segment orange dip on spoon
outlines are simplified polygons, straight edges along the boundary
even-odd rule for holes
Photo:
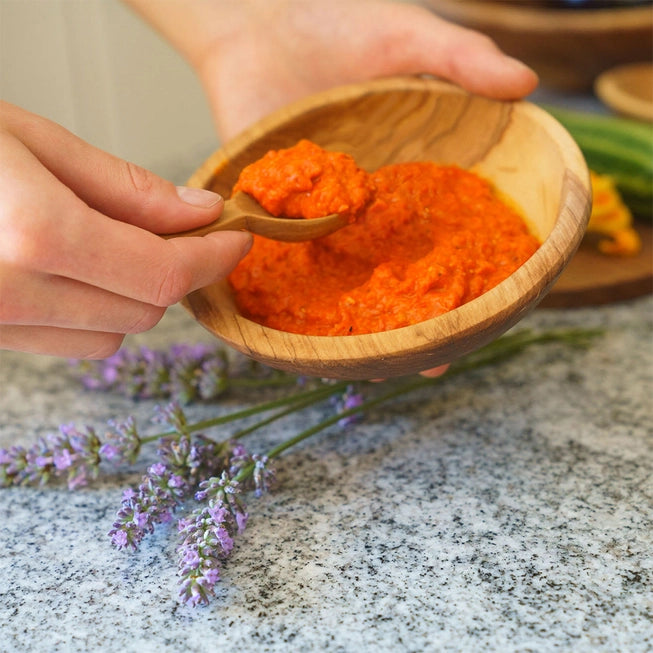
[[[239,308],[247,318],[272,328],[295,333],[317,335],[344,335],[369,333],[404,327],[439,315],[472,300],[504,280],[533,254],[540,244],[529,231],[521,215],[500,199],[490,183],[477,175],[456,166],[444,166],[429,162],[412,162],[387,165],[370,174],[358,167],[350,155],[326,151],[305,139],[292,148],[270,152],[243,170],[234,190],[246,191],[273,215],[309,218],[346,211],[351,217],[351,224],[328,236],[310,242],[282,243],[256,236],[253,248],[229,277]]]

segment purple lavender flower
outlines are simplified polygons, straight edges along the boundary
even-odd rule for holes
[[[73,424],[59,426],[59,434],[49,434],[44,438],[40,438],[28,449],[16,446],[0,450],[0,486],[45,484],[51,477],[66,477],[68,486],[71,490],[85,485],[98,474],[100,459],[100,442],[94,430],[88,426],[85,431],[78,430]]]
[[[199,378],[196,382],[197,390],[200,398],[204,400],[214,399],[222,394],[227,390],[229,383],[227,358],[225,352],[219,351],[213,356],[205,360],[202,364],[200,370]]]
[[[78,367],[82,373],[81,380],[86,388],[92,390],[117,391],[128,396],[142,398],[156,397],[163,393],[167,395],[167,382],[166,355],[143,346],[138,352],[122,349],[106,359],[99,361],[87,361],[77,362]]]
[[[219,473],[225,466],[225,452],[229,446],[222,442],[217,442],[199,433],[193,438],[187,460],[187,465],[189,478],[196,484],[206,479]]]
[[[271,485],[275,478],[275,470],[271,467],[267,456],[254,454],[252,457],[254,464],[253,479],[255,496],[259,497],[270,490]]]
[[[342,412],[357,408],[364,403],[364,398],[362,394],[355,391],[354,385],[349,385],[341,397],[336,398],[335,402],[337,411]],[[338,425],[343,428],[350,426],[362,419],[362,415],[360,413],[343,416],[343,418],[338,421]]]
[[[220,476],[214,476],[199,484],[199,489],[194,496],[197,501],[206,501],[210,507],[222,507],[228,510],[232,515],[238,527],[238,533],[242,532],[245,528],[248,516],[245,506],[240,496],[240,485],[236,480],[230,477],[226,471],[223,471]]]
[[[114,545],[120,549],[130,546],[135,551],[146,534],[153,532],[156,523],[168,523],[172,518],[173,512],[182,501],[190,494],[190,487],[186,480],[180,476],[171,472],[163,463],[154,463],[148,470],[137,490],[128,490],[123,493],[122,504],[109,535]]]
[[[52,447],[52,461],[57,473],[67,473],[67,483],[70,490],[87,484],[89,480],[96,478],[99,470],[100,458],[99,450],[101,444],[93,428],[87,427],[85,432],[80,431],[73,424],[60,426],[60,435],[48,436]]]
[[[170,370],[170,394],[183,403],[187,403],[197,398],[206,399],[215,398],[225,390],[228,384],[227,372],[228,368],[226,353],[203,344],[191,345],[178,344],[172,347],[169,352]]]
[[[188,434],[187,423],[187,418],[183,410],[176,401],[173,401],[164,406],[157,406],[155,409],[155,422],[166,425],[179,434]]]
[[[181,602],[192,607],[202,604],[208,604],[210,596],[215,596],[214,587],[219,579],[219,563],[233,551],[235,535],[242,532],[246,526],[247,516],[243,502],[236,496],[239,492],[238,484],[224,472],[220,477],[214,477],[200,484],[200,489],[195,498],[208,503],[178,522],[181,541],[178,548],[178,574],[180,578],[179,598]]]
[[[208,604],[210,596],[215,596],[214,587],[219,580],[219,568],[220,560],[227,555],[222,547],[217,531],[221,529],[226,530],[225,526],[221,522],[216,523],[210,513],[208,507],[203,507],[185,519],[179,521],[179,531],[182,539],[178,549],[178,574],[180,578],[179,598],[181,602],[192,607],[203,604]]]
[[[157,408],[157,421],[167,423],[175,432],[159,440],[158,454],[160,458],[171,470],[187,479],[196,483],[214,474],[225,465],[224,456],[226,445],[207,438],[201,434],[192,437],[188,430],[186,415],[175,401],[166,406]]]
[[[7,449],[4,448],[0,449],[0,487],[8,487],[12,485],[18,485],[22,484],[25,469],[27,465],[26,451],[24,447],[18,445],[14,445]]]
[[[246,466],[252,462],[252,457],[244,445],[236,440],[229,443],[229,447],[227,453],[227,458],[225,462],[224,468],[228,470],[228,474],[233,477]]]
[[[168,352],[142,347],[136,351],[122,349],[112,356],[100,361],[71,361],[80,371],[82,384],[89,390],[115,391],[133,398],[165,398],[174,396],[182,403],[187,403],[196,399],[214,399],[228,387],[228,358],[223,350],[203,344],[195,345],[180,344],[172,346]]]
[[[109,425],[111,429],[105,436],[105,441],[101,446],[99,450],[100,455],[106,460],[122,462],[126,462],[132,464],[136,461],[140,452],[142,442],[135,423],[133,416],[129,416],[123,421],[110,420]]]

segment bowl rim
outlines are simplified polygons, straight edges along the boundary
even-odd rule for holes
[[[567,192],[578,188],[591,193],[589,173],[580,149],[562,125],[543,109],[526,101],[491,101],[509,104],[512,111],[526,112],[553,134],[566,168],[579,174],[565,174],[560,196],[579,200],[576,207],[562,201],[551,231],[534,254],[506,279],[478,297],[451,311],[427,320],[400,328],[376,333],[335,336],[322,336],[291,333],[263,326],[239,314],[231,316],[242,328],[236,329],[242,339],[236,341],[212,330],[215,335],[246,355],[266,361],[274,359],[277,367],[308,365],[317,361],[328,361],[329,365],[355,365],[369,359],[369,352],[373,351],[385,361],[430,354],[429,368],[447,362],[431,352],[435,344],[450,341],[454,332],[460,340],[477,333],[459,355],[466,353],[489,341],[483,337],[499,319],[508,329],[544,297],[580,244],[590,214],[591,202],[581,205],[581,192]],[[334,91],[338,102],[359,98],[364,95],[394,91],[425,90],[438,93],[473,95],[448,82],[430,77],[410,77],[401,76],[379,79],[363,84],[350,84],[306,97],[267,116],[226,143],[203,163],[187,182],[190,186],[207,187],[233,157],[270,130],[289,122],[306,112],[336,101]],[[242,332],[252,329],[275,333],[294,354],[292,361],[277,360],[278,351],[265,344],[251,348]],[[411,345],[399,353],[387,347],[387,333],[405,341],[404,336],[410,334]],[[347,343],[358,342],[360,355],[352,357]],[[182,303],[193,314],[193,293]],[[301,357],[302,351],[309,351],[311,356]],[[523,311],[516,311],[515,306],[521,304]],[[225,279],[217,285],[229,285]],[[505,320],[505,315],[512,315],[511,320]]]

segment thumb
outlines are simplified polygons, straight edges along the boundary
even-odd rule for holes
[[[178,188],[170,182],[141,167],[105,152],[87,143],[58,124],[7,103],[2,103],[2,122],[56,177],[90,207],[114,219],[129,223],[156,233],[167,233],[187,230],[218,219],[223,207],[222,197],[208,190],[182,187]]]
[[[471,92],[497,99],[518,99],[530,94],[538,84],[537,74],[525,64],[503,53],[489,37],[477,31],[448,22],[423,7],[412,5],[402,5],[395,8],[393,35],[401,35],[405,33],[400,26],[411,33],[412,38],[402,40],[393,51],[396,57],[394,73],[404,73],[413,74],[417,72],[436,75],[459,85]]]

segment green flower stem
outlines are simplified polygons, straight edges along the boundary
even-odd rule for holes
[[[245,409],[185,426],[188,433],[195,432],[253,416],[257,414],[284,407],[290,407],[308,400],[308,405],[338,392],[343,392],[351,382],[342,381],[314,389],[262,403]],[[141,444],[157,441],[160,438],[175,434],[174,430],[141,438]]]
[[[233,434],[230,439],[239,439],[285,416],[319,402],[334,395],[334,386],[330,385],[323,388],[322,394],[316,393],[314,396],[308,397],[296,403],[291,404],[283,410],[274,414],[271,416]],[[336,391],[341,391],[342,387],[336,386]]]
[[[257,379],[237,378],[228,380],[228,387],[236,389],[249,389],[270,388],[297,385],[297,377],[289,375],[280,375],[271,378]]]

